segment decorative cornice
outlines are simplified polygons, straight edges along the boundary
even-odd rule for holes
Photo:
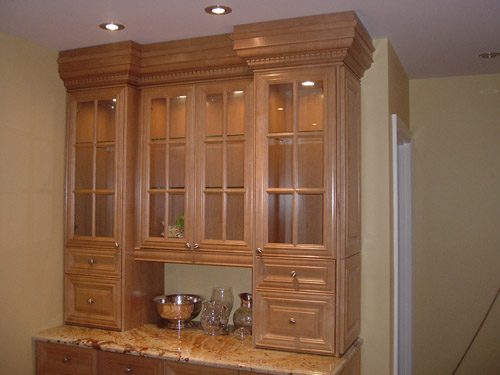
[[[298,65],[305,63],[317,63],[337,61],[342,61],[345,57],[347,53],[347,49],[337,49],[339,50],[318,51],[289,55],[283,55],[262,57],[250,58],[246,60],[249,66],[253,68],[266,67]]]
[[[183,71],[165,72],[142,74],[139,80],[139,85],[142,86],[154,84],[182,82],[186,82],[225,77],[229,78],[250,76],[254,73],[246,65],[242,66],[219,67],[203,69],[187,70]]]

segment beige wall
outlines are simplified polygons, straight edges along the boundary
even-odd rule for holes
[[[457,77],[415,80],[411,81],[411,121],[414,140],[414,276],[415,289],[414,316],[415,375],[451,374],[474,334],[500,285],[500,94],[486,95],[479,93],[485,89],[500,89],[500,74],[492,75]],[[458,374],[500,374],[500,301],[497,301],[495,308]]]
[[[390,121],[390,114],[395,111],[407,122],[409,116],[408,79],[396,55],[387,39],[374,40],[375,48],[374,63],[362,79],[362,307],[361,336],[364,341],[362,349],[362,373],[372,375],[391,375],[392,355],[392,304],[391,285],[392,281],[391,220],[391,188]]]
[[[57,53],[0,32],[0,236],[2,243],[0,266],[0,374],[23,375],[34,373],[31,337],[36,331],[62,323],[63,201],[64,174],[65,92],[57,73]]]

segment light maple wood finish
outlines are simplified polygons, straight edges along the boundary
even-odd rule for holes
[[[252,262],[253,186],[253,91],[252,82],[247,80],[230,80],[213,83],[143,89],[142,163],[142,191],[141,246],[135,250],[134,257],[139,260],[238,266],[251,266]],[[170,103],[173,99],[181,97],[186,101],[186,113],[177,122],[169,121],[174,115]],[[169,235],[169,227],[175,226],[175,217],[184,216],[184,232],[178,239]],[[180,170],[173,167],[172,151],[174,147],[182,151],[177,151],[177,162],[181,161]],[[182,197],[183,203],[179,206],[171,204],[169,197]],[[233,98],[234,92],[243,97],[241,101]],[[240,154],[234,154],[234,146],[240,148]],[[178,128],[179,121],[184,122],[184,128]],[[178,186],[168,186],[173,179]],[[162,203],[154,206],[152,199]],[[210,98],[218,102],[210,105]]]
[[[238,370],[227,369],[223,368],[217,368],[199,365],[190,364],[186,363],[177,363],[165,361],[165,375],[238,375]]]
[[[151,375],[164,375],[164,361],[159,359],[145,358],[137,356],[117,353],[98,351],[97,354],[97,374],[116,375],[130,374]]]
[[[36,367],[37,375],[93,375],[97,374],[96,369],[96,350],[85,348],[80,348],[59,344],[36,342]]]
[[[162,269],[160,265],[135,263],[130,255],[136,242],[135,228],[136,224],[136,205],[135,201],[137,161],[137,91],[130,87],[123,86],[110,88],[81,90],[69,93],[68,101],[66,212],[65,289],[65,319],[68,323],[120,330],[131,328],[156,319],[155,307],[150,299],[163,292]],[[90,208],[86,211],[76,210],[76,196],[89,196]],[[106,210],[98,210],[101,196],[107,197]],[[90,150],[82,155],[77,153],[82,147]],[[88,306],[84,304],[89,298],[95,301]],[[84,229],[79,229],[75,223],[83,224]],[[101,103],[107,103],[108,109],[104,109]],[[82,124],[89,124],[82,128]]]

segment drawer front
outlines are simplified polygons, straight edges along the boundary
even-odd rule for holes
[[[65,282],[66,294],[65,307],[65,319],[67,323],[96,327],[114,329],[119,329],[121,320],[120,299],[120,284],[119,280],[113,279],[104,279],[93,277],[70,275],[66,275]]]
[[[254,327],[255,343],[257,347],[325,354],[333,354],[335,331],[334,327],[335,317],[335,302],[334,295],[288,293],[257,291],[254,302]]]
[[[72,248],[68,248],[66,254],[66,271],[69,273],[88,275],[101,275],[118,276],[120,272],[120,253],[112,250],[97,250]]]
[[[96,352],[92,349],[78,348],[59,344],[47,343],[43,343],[37,342],[36,347],[37,375],[44,375],[52,374],[63,375],[91,375],[96,374],[95,370],[96,364]]]
[[[238,375],[238,370],[220,368],[210,367],[198,365],[189,364],[178,362],[171,362],[165,361],[165,375]]]
[[[281,259],[261,257],[256,260],[256,282],[257,288],[276,289],[286,289],[298,291],[315,291],[333,293],[335,290],[335,261],[324,261],[316,260],[312,262],[311,261],[290,259]]]
[[[163,361],[159,359],[141,357],[119,353],[105,352],[99,352],[97,356],[97,362],[98,374],[113,375],[121,375],[125,374],[138,375],[164,375],[163,365]]]

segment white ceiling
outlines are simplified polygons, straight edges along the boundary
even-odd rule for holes
[[[277,19],[349,10],[356,12],[373,38],[389,37],[410,78],[421,78],[441,76],[500,73],[500,57],[488,60],[478,58],[479,53],[487,51],[500,51],[500,0],[213,0],[4,0],[0,0],[0,31],[25,38],[55,50],[62,50],[126,40],[132,40],[142,44],[231,32],[234,25]],[[232,7],[233,12],[225,16],[209,16],[204,11],[205,6],[218,3]],[[126,25],[126,30],[112,34],[99,29],[97,24],[112,21]]]

